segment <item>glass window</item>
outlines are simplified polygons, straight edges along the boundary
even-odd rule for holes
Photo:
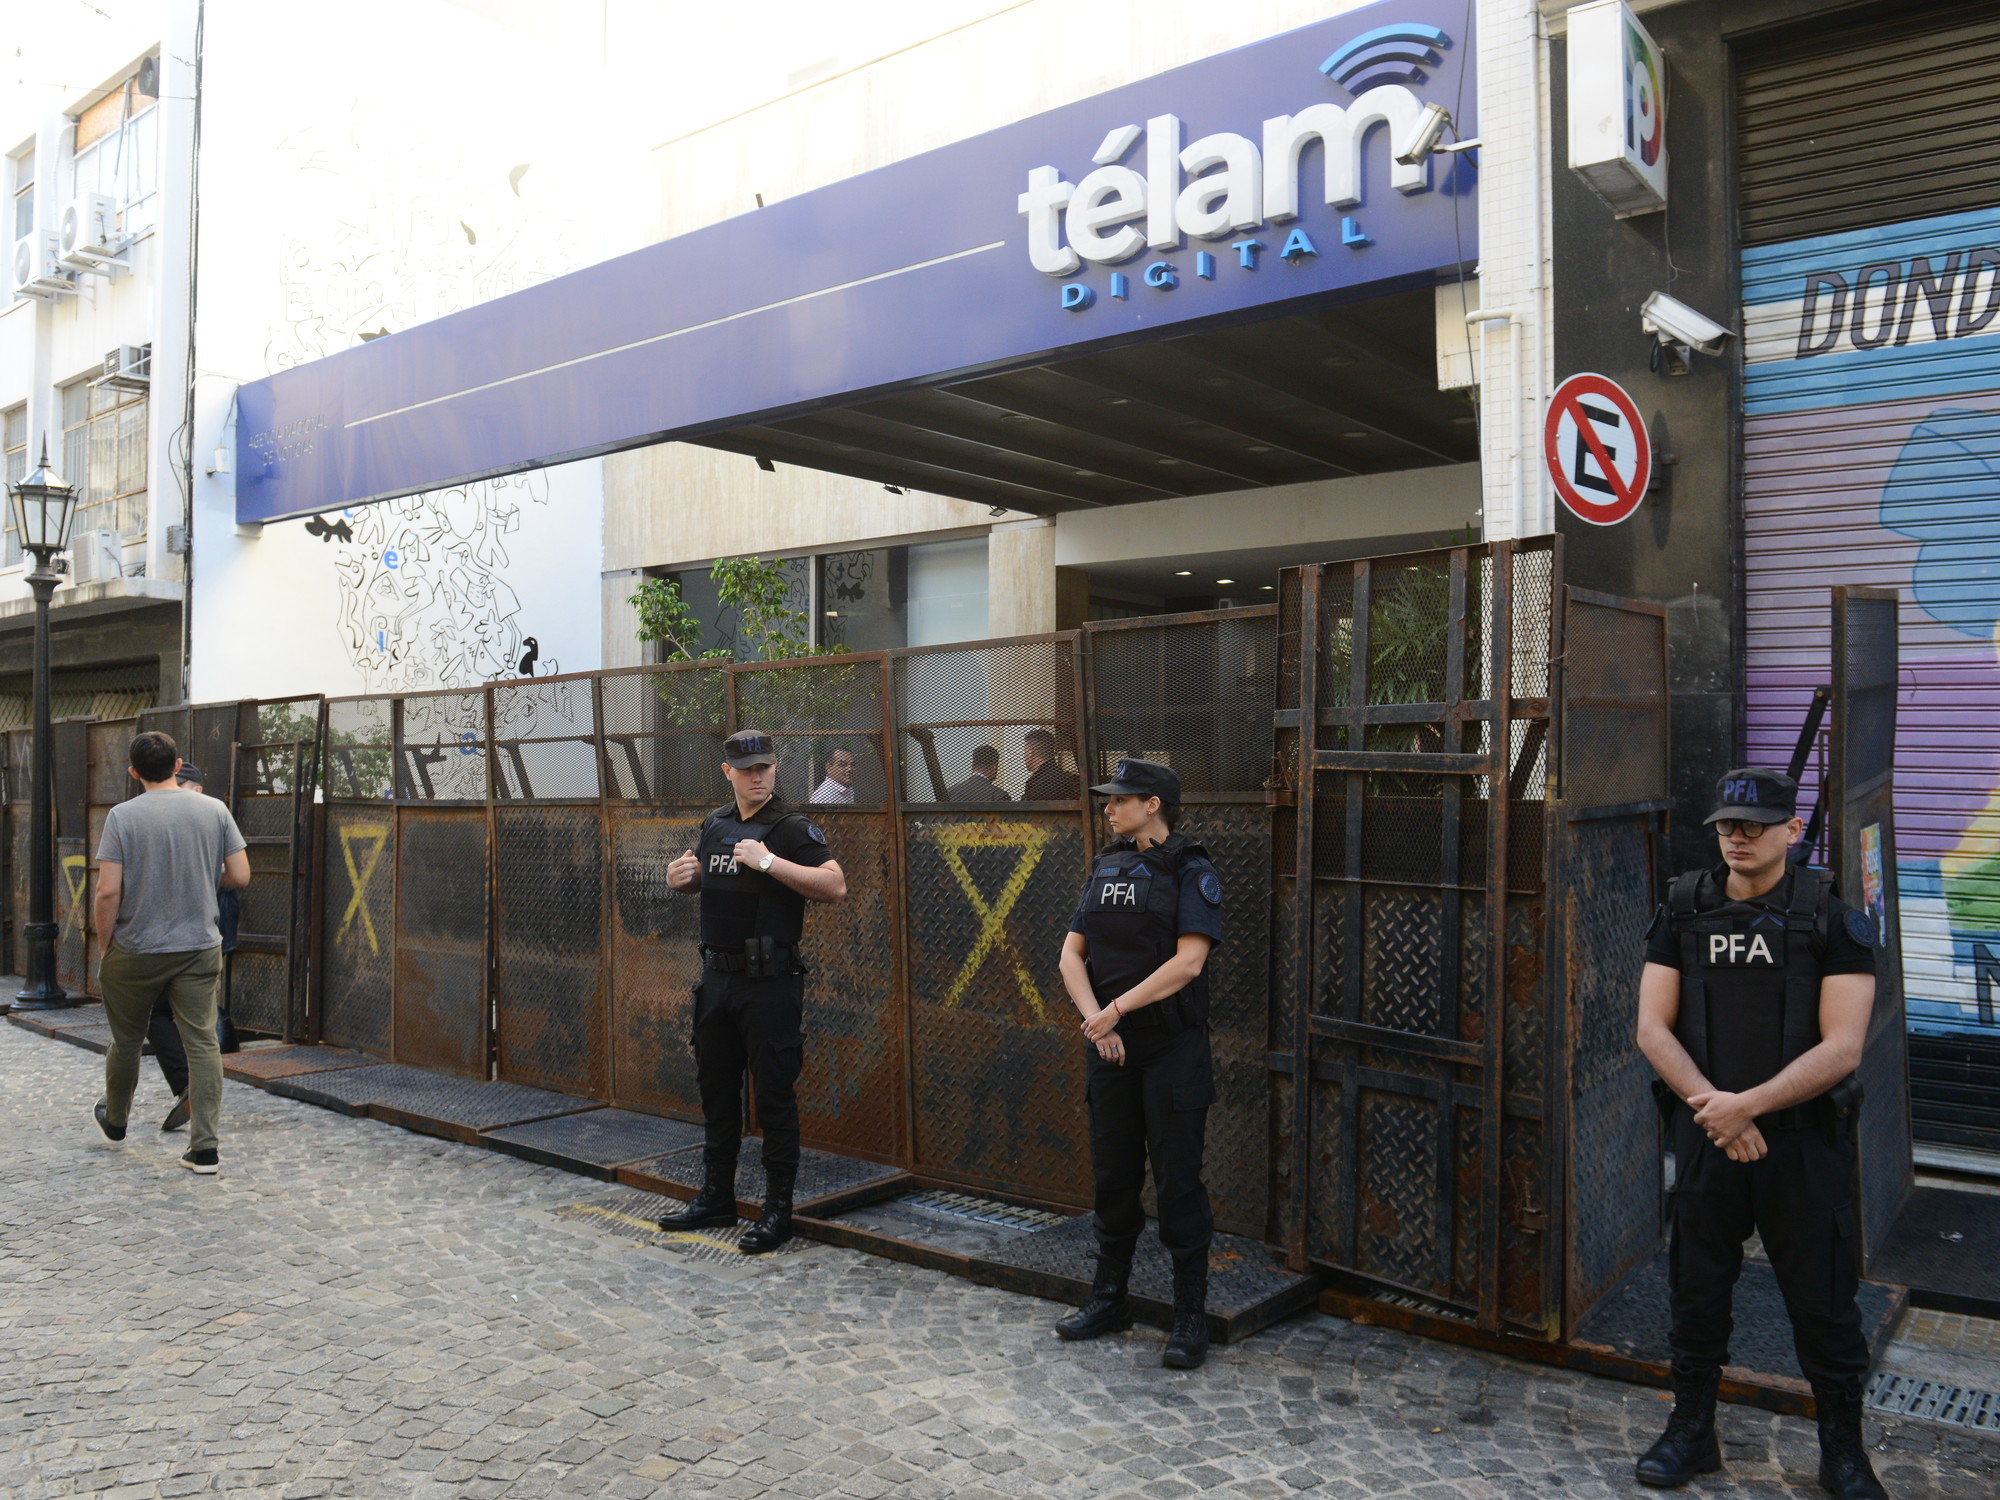
[[[138,92],[135,82],[128,80],[125,86],[109,94],[77,118],[74,166],[75,194],[98,193],[110,196],[120,207],[122,232],[133,236],[156,226],[156,212],[158,112],[152,99]]]
[[[737,661],[756,661],[764,658],[741,638],[738,612],[721,604],[711,571],[690,569],[667,575],[680,584],[682,597],[702,624],[702,638],[696,654],[717,649],[728,651]],[[788,605],[803,617],[810,617],[811,558],[797,558],[782,561],[788,584]]]
[[[920,545],[910,548],[907,645],[918,646],[983,639],[987,636],[987,539],[980,537],[964,540]]]
[[[980,639],[987,633],[987,543],[983,537],[964,540],[828,554],[819,557],[820,638],[824,646],[844,645],[857,652]]]
[[[9,493],[5,496],[4,543],[4,565],[11,566],[21,562],[22,550],[11,498],[11,487],[25,476],[27,468],[27,413],[25,405],[19,405],[0,415],[0,447],[4,447],[4,479]]]
[[[72,534],[101,529],[125,538],[146,530],[146,441],[148,406],[146,392],[122,390],[82,380],[62,389],[63,443],[62,472],[78,488]]]
[[[34,186],[35,166],[34,153],[32,146],[11,158],[13,168],[14,230],[12,239],[16,241],[29,235],[34,229]]]

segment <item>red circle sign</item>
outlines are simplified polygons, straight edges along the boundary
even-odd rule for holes
[[[1648,488],[1652,464],[1650,437],[1635,402],[1621,386],[1603,375],[1583,372],[1561,382],[1549,403],[1544,432],[1544,458],[1557,495],[1572,513],[1592,525],[1614,525],[1630,517]]]

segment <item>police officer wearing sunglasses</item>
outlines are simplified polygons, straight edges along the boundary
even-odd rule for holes
[[[806,901],[839,902],[846,897],[846,881],[820,827],[776,795],[778,757],[774,738],[760,731],[744,729],[725,740],[723,771],[735,794],[732,802],[707,815],[696,846],[671,862],[667,881],[674,892],[700,894],[702,977],[694,992],[693,1035],[705,1129],[703,1188],[685,1208],[658,1221],[667,1231],[736,1223],[735,1181],[741,1134],[742,1079],[747,1066],[754,1076],[767,1188],[762,1214],[738,1241],[744,1254],[768,1253],[791,1238],[793,1193],[801,1156],[795,1086],[802,1067],[802,1009],[805,969],[799,957]]]
[[[1207,1111],[1214,1098],[1205,964],[1221,935],[1222,884],[1204,849],[1173,829],[1180,815],[1181,785],[1177,773],[1163,764],[1129,758],[1118,763],[1113,779],[1090,790],[1108,799],[1104,813],[1114,840],[1095,857],[1059,963],[1066,989],[1084,1019],[1098,1264],[1090,1301],[1055,1328],[1064,1340],[1090,1339],[1131,1327],[1128,1292],[1134,1250],[1145,1222],[1142,1197],[1148,1158],[1154,1171],[1160,1240],[1172,1259],[1174,1317],[1162,1364],[1184,1370],[1202,1365],[1208,1344],[1205,1310],[1212,1213],[1201,1173]]]
[[[1792,778],[1767,770],[1742,768],[1721,778],[1717,809],[1706,821],[1717,830],[1722,864],[1677,877],[1647,936],[1637,1040],[1662,1081],[1655,1087],[1669,1120],[1676,1169],[1670,1259],[1674,1405],[1664,1436],[1637,1462],[1640,1483],[1670,1488],[1721,1468],[1715,1421],[1718,1380],[1729,1359],[1733,1292],[1748,1235],[1759,1232],[1791,1317],[1798,1360],[1818,1403],[1821,1488],[1842,1500],[1884,1500],[1862,1439],[1862,1395],[1870,1357],[1856,1301],[1859,1275],[1853,1132],[1861,1096],[1856,1078],[1874,999],[1875,931],[1867,915],[1847,909],[1832,893],[1826,873],[1787,858],[1802,833]]]

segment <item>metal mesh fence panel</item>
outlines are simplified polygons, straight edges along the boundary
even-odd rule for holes
[[[598,801],[600,786],[594,684],[591,678],[555,678],[494,685],[492,692],[492,724],[496,773],[495,795],[503,801]]]
[[[1259,793],[1272,771],[1273,727],[1269,710],[1275,706],[1277,667],[1277,611],[1267,608],[1172,624],[1089,628],[1090,709],[1095,761],[1090,781],[1106,778],[1118,760],[1131,755],[1172,765],[1182,778],[1183,794],[1191,802],[1216,793]]]
[[[1090,1179],[1083,1084],[1084,1052],[1056,965],[1083,875],[1084,845],[1078,818],[1047,813],[912,814],[904,819],[911,968],[911,1060],[917,1169],[1041,1199],[1080,1204],[1088,1201]]]
[[[55,909],[59,926],[56,944],[57,979],[66,991],[78,994],[88,993],[88,925],[89,891],[87,846],[85,837],[60,837],[56,838]]]
[[[1033,733],[1059,769],[1079,765],[1075,641],[1067,636],[950,649],[914,651],[895,655],[893,673],[905,802],[988,805],[1027,799],[1027,738]]]
[[[320,1032],[324,1041],[385,1056],[391,1052],[395,924],[395,812],[390,808],[335,804],[327,807],[320,890],[323,904],[320,991]]]
[[[1643,818],[1621,818],[1582,823],[1571,829],[1562,898],[1567,964],[1565,991],[1574,1129],[1567,1233],[1566,1318],[1571,1328],[1654,1247],[1660,1232],[1660,1165],[1657,1117],[1649,1086],[1653,1072],[1633,1040],[1633,1017],[1646,928],[1654,909],[1648,832]]]
[[[1668,797],[1668,695],[1666,681],[1666,620],[1663,613],[1624,607],[1570,590],[1565,623],[1563,750],[1562,794],[1572,816],[1595,808],[1630,806]]]
[[[399,801],[429,803],[485,803],[488,793],[489,755],[485,692],[469,691],[407,696],[400,701],[400,721],[396,746],[396,795]]]
[[[240,1029],[283,1036],[287,1028],[287,965],[284,953],[239,950],[227,959],[231,1017]]]
[[[326,704],[326,723],[321,781],[327,800],[391,800],[395,797],[394,752],[394,699],[383,698],[331,699]]]
[[[701,815],[648,812],[628,807],[611,812],[612,895],[611,912],[611,1035],[613,1099],[618,1104],[696,1120],[701,1115],[692,1048],[692,989],[700,978],[698,897],[674,893],[667,884],[668,864],[697,841]]]
[[[601,679],[601,736],[606,795],[627,802],[715,806],[724,800],[727,789],[719,770],[728,713],[728,673],[720,666],[677,666],[605,674]]]
[[[777,737],[780,754],[778,794],[795,805],[887,807],[890,781],[886,760],[883,711],[885,665],[880,655],[851,661],[733,668],[736,702],[735,727],[761,729]]]
[[[487,1077],[487,945],[488,849],[485,811],[407,808],[399,811],[395,921],[394,1055],[398,1061],[477,1079]]]
[[[803,957],[807,966],[804,1072],[798,1085],[802,1135],[811,1145],[900,1160],[907,1150],[901,999],[904,989],[895,925],[893,826],[888,814],[815,808],[831,850],[847,878],[848,894],[844,903],[807,906]]]
[[[137,719],[97,721],[88,727],[88,747],[89,763],[87,797],[92,806],[108,806],[127,799],[128,788],[136,789],[137,785],[128,774],[130,743],[137,732]]]
[[[500,1075],[505,1080],[592,1097],[605,1097],[609,1088],[603,917],[604,889],[604,831],[597,807],[497,808],[494,828],[497,898],[495,916],[497,1050]]]

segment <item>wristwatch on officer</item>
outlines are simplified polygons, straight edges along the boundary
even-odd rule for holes
[[[759,861],[756,867],[759,872],[769,872],[775,860],[776,856],[772,853],[767,851],[763,858]]]

